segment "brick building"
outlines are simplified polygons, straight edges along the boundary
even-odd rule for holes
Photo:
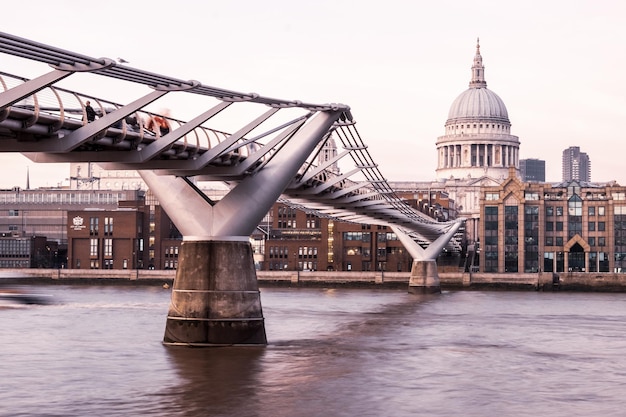
[[[566,272],[570,271],[591,272],[626,272],[626,188],[613,183],[599,184],[571,181],[558,184],[536,183],[525,183],[512,175],[499,186],[483,188],[481,197],[480,262],[482,272],[512,273],[519,272]]]
[[[119,208],[114,210],[85,210],[68,212],[68,261],[70,268],[81,269],[173,269],[177,267],[178,251],[181,241],[180,235],[167,215],[148,193],[145,199],[119,202]]]

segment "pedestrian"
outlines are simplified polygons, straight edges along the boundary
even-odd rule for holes
[[[161,116],[154,116],[154,121],[160,132],[160,136],[164,136],[169,133],[170,129],[168,121],[165,118]]]
[[[86,101],[85,105],[85,109],[87,120],[88,122],[92,122],[94,121],[96,117],[96,113],[94,109],[91,107],[90,102],[91,101]]]
[[[160,113],[152,116],[148,119],[146,125],[145,123],[145,128],[153,132],[157,133],[158,129],[158,138],[166,135],[171,131],[169,122],[166,118],[169,114],[169,110],[163,108]]]

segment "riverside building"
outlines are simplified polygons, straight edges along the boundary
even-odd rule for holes
[[[510,177],[499,186],[483,188],[480,202],[482,223],[480,238],[482,249],[480,255],[481,271],[497,273],[538,272],[609,272],[626,273],[626,188],[613,183],[600,184],[572,181],[555,184],[521,182],[512,171]]]

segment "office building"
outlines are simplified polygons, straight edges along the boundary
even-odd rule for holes
[[[480,240],[482,249],[480,255],[481,271],[497,273],[536,272],[626,272],[626,187],[609,183],[602,185],[572,181],[555,184],[522,182],[513,174],[499,186],[483,188],[481,199],[481,221]]]
[[[575,146],[564,149],[562,156],[562,171],[563,175],[562,177],[563,181],[570,181],[591,182],[591,165],[589,157],[586,153],[580,151],[580,147]]]
[[[545,161],[537,159],[520,159],[520,176],[522,181],[531,182],[545,182]]]

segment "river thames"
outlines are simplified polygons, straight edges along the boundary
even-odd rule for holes
[[[147,286],[87,286],[37,285],[22,288],[49,296],[49,305],[19,305],[3,303],[0,312],[2,324],[0,406],[1,416],[333,416],[624,416],[626,386],[626,294],[505,291],[452,291],[430,296],[411,295],[402,290],[377,289],[261,288],[261,296],[269,345],[263,348],[174,348],[161,345],[171,290]]]

